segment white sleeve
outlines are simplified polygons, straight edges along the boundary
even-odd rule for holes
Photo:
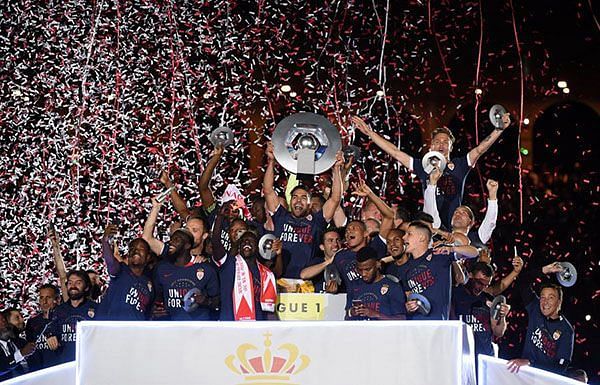
[[[414,159],[411,155],[409,162],[409,169],[411,172],[414,171]]]
[[[20,351],[13,342],[9,341],[10,345],[11,343],[14,349],[15,349],[14,358],[17,363],[18,363],[24,360],[24,358]]]
[[[488,203],[486,213],[481,225],[478,230],[478,234],[480,239],[484,244],[489,241],[495,228],[498,214],[498,200],[488,200]]]
[[[424,193],[424,206],[423,211],[428,214],[432,216],[434,220],[433,225],[434,228],[440,228],[441,224],[441,221],[437,207],[436,196],[436,186],[428,183]]]

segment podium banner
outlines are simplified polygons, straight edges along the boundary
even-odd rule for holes
[[[560,375],[535,368],[529,367],[521,367],[518,373],[511,373],[507,368],[507,360],[500,359],[483,355],[478,355],[478,369],[479,385],[496,385],[500,384],[521,385],[581,385],[581,382]]]
[[[335,320],[340,321],[344,320],[346,298],[346,294],[327,294],[305,293],[282,293],[278,295],[276,308],[278,319],[287,321],[294,320],[302,321],[315,320]]]
[[[253,322],[121,322],[83,321],[78,324],[77,355],[77,383],[89,385],[161,384],[196,385],[257,385],[262,384],[329,385],[401,384],[422,385],[441,384],[446,385],[475,384],[472,334],[468,328],[458,321],[395,321]]]

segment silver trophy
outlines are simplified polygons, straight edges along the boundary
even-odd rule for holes
[[[506,299],[507,298],[502,295],[498,295],[500,296],[495,297],[492,304],[490,308],[490,314],[491,318],[495,320],[499,320],[500,318],[500,310],[502,306],[502,305],[506,304]]]
[[[329,284],[329,282],[334,281],[339,285],[341,284],[341,279],[340,274],[338,270],[334,264],[327,265],[324,271],[324,279],[326,284]]]
[[[503,115],[507,113],[507,110],[501,105],[498,104],[494,105],[490,108],[489,117],[491,123],[496,129],[503,130],[504,128],[504,124],[502,120]]]
[[[560,284],[565,287],[571,287],[576,283],[577,279],[577,271],[573,264],[566,262],[559,262],[559,264],[562,268],[562,271],[556,273],[557,278]]]
[[[229,146],[233,143],[234,139],[232,130],[230,128],[221,126],[223,127],[219,127],[212,132],[209,138],[210,142],[212,143],[215,148],[221,146],[225,148]]]
[[[274,149],[274,155],[279,164],[289,171],[296,174],[308,174],[313,175],[325,172],[335,164],[336,154],[342,147],[340,134],[333,124],[323,116],[312,113],[302,112],[287,117],[278,124],[273,132],[272,141]]]
[[[274,258],[275,254],[272,249],[273,241],[277,239],[273,234],[265,234],[260,238],[258,246],[261,257],[266,260],[270,260]]]
[[[435,167],[438,167],[442,173],[446,167],[447,163],[445,156],[441,153],[437,151],[430,151],[425,154],[422,160],[422,165],[424,170],[428,175],[432,172]]]

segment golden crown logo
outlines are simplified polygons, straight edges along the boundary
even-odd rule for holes
[[[298,347],[290,343],[285,343],[279,346],[276,350],[284,354],[278,355],[274,355],[271,349],[271,334],[268,332],[264,334],[265,339],[264,344],[265,348],[262,355],[254,355],[250,352],[260,350],[254,345],[247,343],[237,346],[236,355],[230,355],[225,359],[225,363],[230,370],[236,374],[244,376],[245,381],[243,385],[294,385],[289,382],[291,376],[297,374],[308,367],[310,363],[310,358],[304,354],[300,355]]]

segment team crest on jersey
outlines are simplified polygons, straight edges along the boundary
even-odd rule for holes
[[[558,340],[560,337],[562,333],[560,330],[555,330],[553,334],[553,338],[554,340]]]
[[[204,275],[204,270],[203,268],[199,268],[196,273],[197,278],[199,281],[203,279]]]
[[[308,221],[312,221],[313,217],[312,219],[312,214],[310,214],[306,216],[306,218]]]
[[[426,258],[427,261],[431,261],[432,259],[432,254],[429,254]]]
[[[147,286],[149,291],[152,291],[152,287],[153,287],[151,282],[149,281],[148,280]]]
[[[89,308],[87,314],[90,318],[94,318],[95,316],[95,310],[93,308]]]
[[[381,290],[380,288],[381,295],[385,295],[388,291],[389,290],[389,286],[387,284],[383,284],[385,285],[382,285]]]
[[[455,165],[453,164],[455,163],[448,163],[447,166],[450,170],[454,170]]]

